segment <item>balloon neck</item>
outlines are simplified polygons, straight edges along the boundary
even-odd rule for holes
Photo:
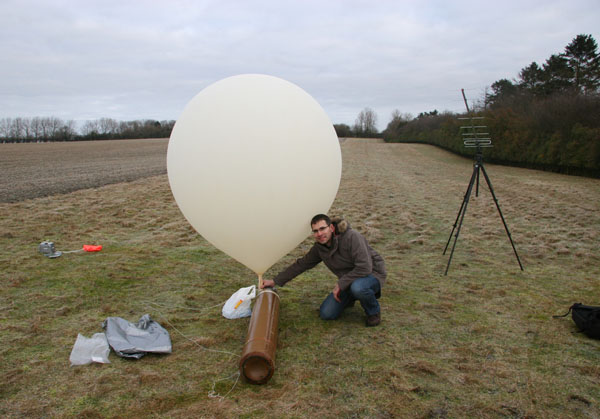
[[[261,289],[262,289],[263,281],[262,274],[259,274],[258,277],[258,288]]]

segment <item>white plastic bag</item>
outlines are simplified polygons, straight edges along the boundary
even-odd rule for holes
[[[251,300],[256,296],[256,286],[254,285],[249,287],[241,288],[232,295],[223,306],[222,313],[225,318],[232,319],[247,317],[251,315]]]
[[[70,356],[71,366],[78,365],[85,365],[92,362],[103,363],[111,363],[108,359],[110,350],[106,336],[104,333],[96,333],[90,339],[78,333],[78,335]]]

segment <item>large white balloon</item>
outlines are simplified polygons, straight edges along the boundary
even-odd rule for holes
[[[339,186],[342,166],[339,142],[331,121],[317,102],[301,88],[287,81],[267,75],[247,74],[223,79],[207,87],[191,100],[174,126],[168,147],[167,162],[169,182],[176,201],[187,220],[208,241],[261,276],[271,266],[306,238],[310,231],[309,222],[313,215],[327,212],[334,200]]]

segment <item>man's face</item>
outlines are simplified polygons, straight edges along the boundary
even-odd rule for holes
[[[329,243],[331,239],[334,232],[334,225],[327,225],[326,221],[321,220],[311,226],[314,237],[317,242],[321,244],[325,244]]]

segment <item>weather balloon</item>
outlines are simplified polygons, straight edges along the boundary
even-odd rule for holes
[[[176,202],[189,223],[210,243],[261,276],[270,267],[307,237],[310,231],[309,221],[315,214],[327,212],[334,200],[339,186],[342,166],[339,142],[331,121],[318,103],[306,92],[294,84],[273,76],[254,74],[247,74],[230,77],[216,82],[198,93],[187,105],[174,126],[168,147],[167,158],[168,178]]]

